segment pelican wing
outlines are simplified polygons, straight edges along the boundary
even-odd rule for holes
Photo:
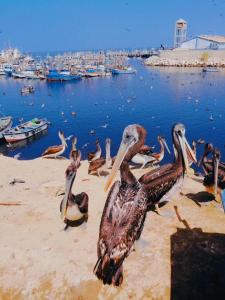
[[[105,158],[100,158],[98,159],[97,159],[93,161],[90,162],[88,171],[89,173],[97,170],[105,164]]]
[[[61,151],[62,151],[63,147],[62,145],[56,145],[58,146],[53,146],[49,147],[43,152],[42,156],[43,156],[51,154],[55,154]]]
[[[108,195],[105,205],[101,221],[98,245],[98,252],[99,262],[96,273],[99,279],[102,279],[104,283],[111,283],[113,277],[124,260],[129,254],[133,244],[140,236],[142,231],[147,209],[147,195],[138,182],[134,185],[122,184],[117,181],[112,187]]]
[[[155,204],[160,202],[169,201],[171,196],[173,196],[173,195],[180,186],[181,180],[179,180],[183,178],[182,174],[182,170],[171,168],[171,164],[169,164],[162,167],[157,170],[152,174],[147,176],[146,178],[144,174],[139,180],[144,187],[148,195],[148,206]]]

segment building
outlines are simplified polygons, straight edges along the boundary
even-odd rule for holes
[[[187,22],[185,21],[186,20],[180,19],[176,21],[175,25],[174,42],[174,48],[175,48],[179,47],[182,43],[186,41],[187,37]]]
[[[177,49],[184,49],[203,50],[207,50],[211,49],[212,50],[216,50],[225,49],[225,36],[213,35],[202,35],[183,42],[178,46],[177,45]]]

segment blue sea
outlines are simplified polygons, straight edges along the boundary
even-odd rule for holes
[[[155,145],[158,150],[157,135],[165,136],[171,149],[171,127],[176,122],[183,122],[186,127],[186,135],[188,140],[203,138],[206,142],[211,142],[220,149],[225,159],[225,131],[225,71],[203,74],[201,68],[145,67],[142,60],[130,59],[129,63],[137,70],[137,75],[120,75],[111,77],[83,79],[75,82],[55,83],[49,83],[42,81],[15,79],[3,76],[0,77],[0,113],[13,116],[15,126],[19,123],[19,119],[29,120],[35,117],[46,118],[52,123],[47,132],[30,140],[24,141],[12,147],[7,147],[6,143],[0,145],[0,151],[9,156],[20,154],[20,159],[31,159],[41,156],[42,152],[49,146],[59,144],[58,131],[62,130],[66,136],[75,135],[78,139],[78,146],[82,151],[82,155],[85,159],[88,152],[95,149],[95,140],[99,138],[103,148],[105,139],[109,137],[112,141],[112,154],[116,155],[121,138],[123,130],[128,124],[138,123],[144,126],[148,132],[146,144]],[[25,84],[32,84],[35,88],[35,93],[27,96],[21,96],[20,91]],[[70,150],[70,141],[69,139],[66,153],[67,157]],[[164,161],[169,161],[173,158],[167,155]],[[199,151],[201,154],[204,146],[199,146]],[[76,117],[72,116],[71,112],[76,112]],[[209,119],[212,113],[213,121]]]

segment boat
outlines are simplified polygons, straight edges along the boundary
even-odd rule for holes
[[[136,70],[129,66],[119,66],[115,68],[114,68],[111,70],[113,75],[126,74],[135,74],[136,72]]]
[[[5,75],[11,76],[13,72],[13,69],[11,65],[5,65],[4,68]]]
[[[202,72],[219,72],[219,69],[217,68],[212,68],[208,67],[210,68],[204,68],[203,67]]]
[[[34,93],[35,90],[33,86],[29,85],[28,86],[24,86],[21,90],[21,94],[24,95],[26,95],[30,93]]]
[[[6,75],[5,71],[3,70],[5,69],[0,67],[0,75]]]
[[[3,132],[3,136],[8,143],[14,143],[23,140],[27,139],[47,129],[48,128],[49,122],[45,119],[34,118],[34,119],[19,125]]]
[[[26,78],[26,75],[24,73],[20,72],[12,72],[12,77],[16,79],[22,79]]]
[[[12,122],[13,124],[12,117],[10,116],[3,116],[5,117],[0,117],[0,139],[4,138],[3,137],[3,134],[4,132],[12,127]]]
[[[57,70],[53,69],[51,70],[49,70],[49,74],[46,77],[47,81],[61,81],[59,82],[65,81],[69,81],[74,80],[81,79],[81,76],[79,75],[73,75],[67,70],[61,70],[59,73]]]

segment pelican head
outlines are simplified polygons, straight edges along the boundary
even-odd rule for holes
[[[110,138],[106,138],[105,142],[105,146],[107,146],[107,145],[111,146],[111,139]]]
[[[206,143],[204,148],[204,152],[202,157],[201,158],[198,163],[198,166],[201,166],[204,159],[204,157],[206,157],[211,153],[212,153],[214,148],[212,143]]]
[[[61,216],[64,221],[66,213],[66,212],[68,200],[69,200],[69,196],[71,192],[71,191],[76,175],[78,167],[79,169],[81,157],[81,153],[79,150],[75,152],[74,151],[71,158],[72,160],[71,164],[67,167],[65,174],[66,181],[65,182],[65,194],[63,199],[62,204]]]
[[[105,191],[107,191],[113,180],[116,175],[117,170],[119,169],[122,163],[125,158],[129,161],[139,150],[142,145],[144,145],[145,138],[147,133],[145,129],[141,126],[137,124],[133,124],[126,127],[124,130],[121,143],[117,154],[115,162],[114,162],[112,170],[105,187]]]
[[[168,153],[171,154],[170,150],[166,141],[165,137],[161,136],[158,136],[158,141],[161,141],[165,147]]]
[[[64,134],[61,130],[60,132],[59,130],[58,135],[62,143],[62,145],[65,145],[65,147],[69,147],[68,146],[66,142],[66,138],[65,140]]]
[[[188,176],[190,173],[188,160],[187,151],[189,155],[194,162],[197,162],[196,159],[195,155],[188,142],[186,139],[185,134],[186,130],[184,125],[180,123],[178,123],[173,126],[173,135],[175,135],[179,142],[182,154],[184,165],[184,167]]]

